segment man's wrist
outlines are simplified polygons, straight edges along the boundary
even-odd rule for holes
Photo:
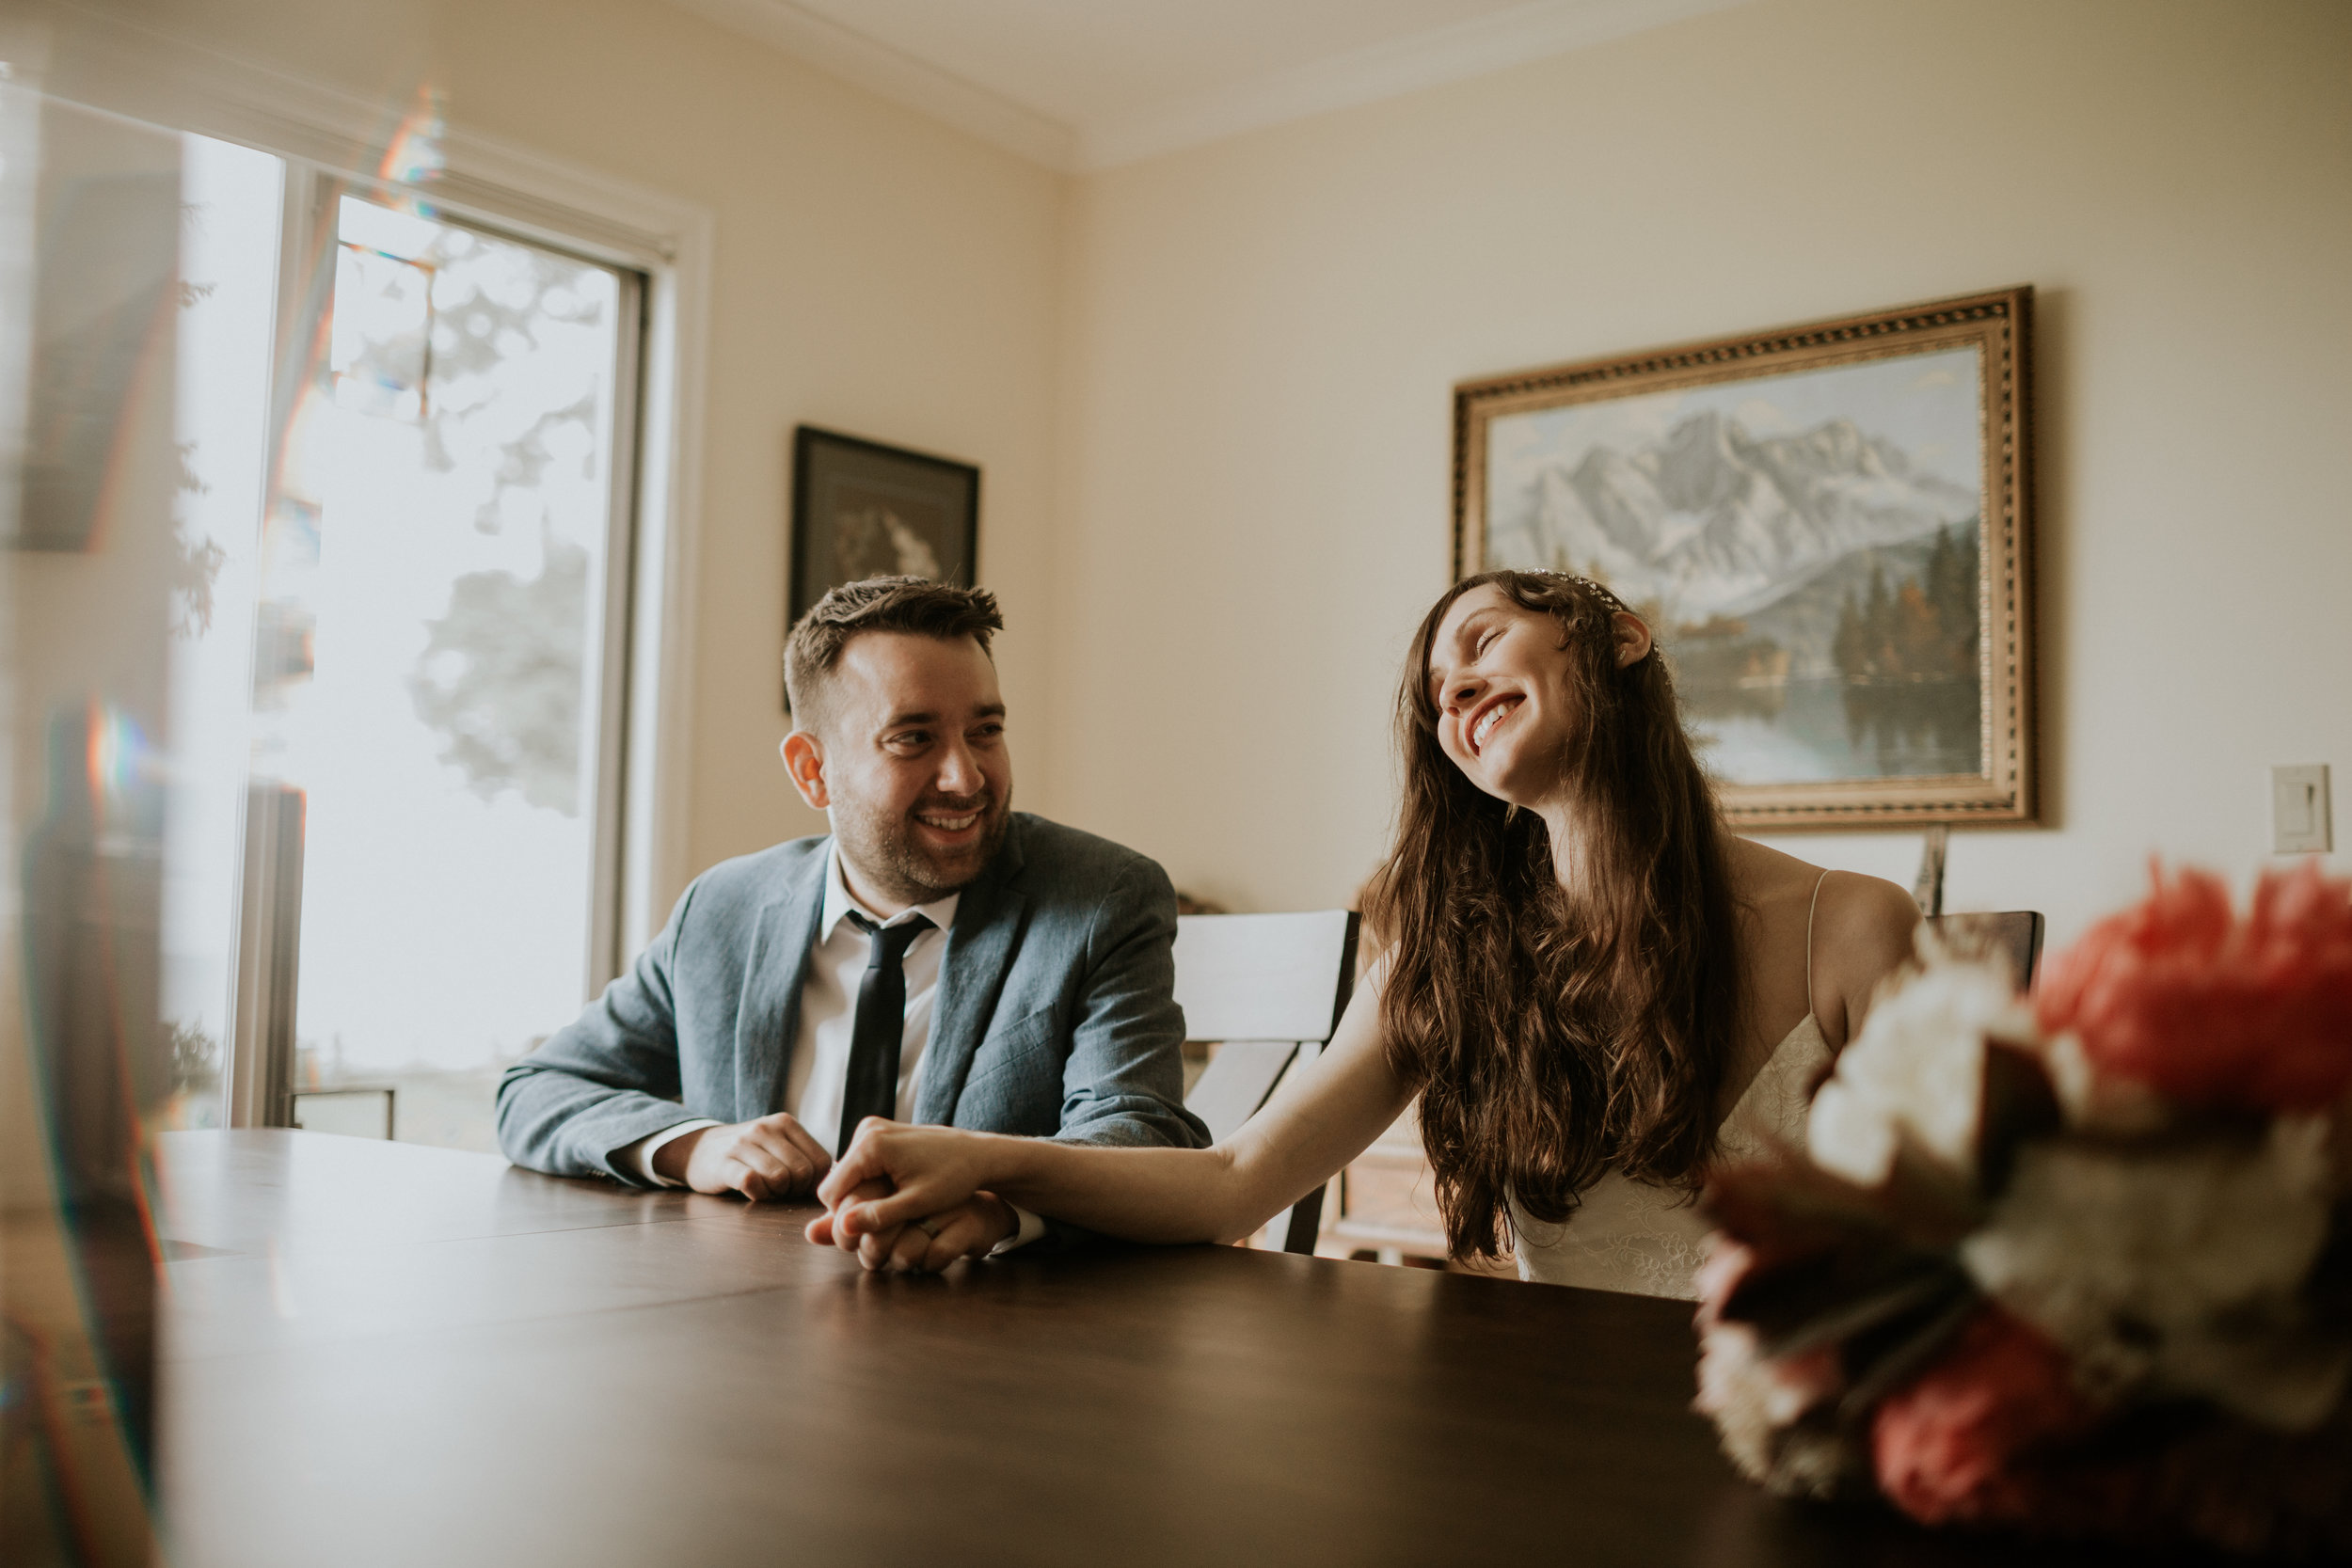
[[[670,1142],[687,1133],[717,1125],[710,1117],[685,1117],[612,1151],[608,1158],[614,1174],[656,1187],[672,1187],[683,1185],[681,1180],[660,1174],[654,1164],[655,1156]]]
[[[997,1257],[1026,1246],[1042,1238],[1045,1233],[1045,1225],[1041,1217],[1008,1200],[997,1196],[996,1200],[1009,1212],[1011,1223],[1010,1228],[988,1250],[987,1257]]]
[[[657,1179],[667,1183],[685,1185],[686,1171],[693,1150],[703,1135],[718,1123],[706,1122],[691,1126],[660,1143],[650,1151],[646,1164]]]

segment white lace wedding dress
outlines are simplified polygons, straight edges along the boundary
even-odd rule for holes
[[[1660,1296],[1696,1299],[1692,1280],[1709,1227],[1686,1193],[1638,1181],[1613,1171],[1582,1194],[1581,1205],[1560,1225],[1533,1219],[1512,1199],[1509,1206],[1518,1271],[1524,1280]],[[1817,1021],[1810,1011],[1772,1051],[1720,1127],[1716,1159],[1730,1162],[1757,1155],[1774,1143],[1803,1149],[1810,1094],[1833,1058]],[[1807,995],[1810,1000],[1812,910],[1808,910]]]

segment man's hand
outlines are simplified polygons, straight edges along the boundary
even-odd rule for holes
[[[808,1240],[856,1251],[866,1268],[934,1272],[963,1257],[983,1255],[1018,1229],[1018,1219],[1009,1205],[982,1187],[993,1164],[989,1156],[1025,1142],[938,1127],[906,1125],[868,1117],[845,1157],[823,1180],[818,1194],[830,1211],[807,1226]]]
[[[884,1229],[853,1234],[834,1225],[834,1213],[821,1214],[808,1224],[804,1234],[810,1242],[856,1251],[863,1266],[873,1271],[936,1273],[963,1258],[982,1258],[1019,1229],[1019,1219],[1009,1204],[983,1191],[948,1209]],[[860,1185],[845,1201],[876,1199],[889,1195],[888,1182],[875,1180]]]
[[[702,1128],[681,1135],[657,1148],[651,1161],[656,1174],[703,1193],[739,1192],[753,1201],[802,1198],[810,1195],[834,1164],[830,1156],[793,1116],[780,1112],[744,1123]]]
[[[895,1232],[911,1220],[946,1213],[994,1186],[1005,1174],[1003,1152],[1025,1146],[1029,1141],[930,1125],[907,1125],[871,1117],[864,1119],[850,1148],[821,1182],[818,1195],[830,1210],[835,1233],[849,1237]]]

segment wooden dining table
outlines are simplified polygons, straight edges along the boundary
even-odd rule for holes
[[[1952,1564],[2085,1561],[2085,1554],[1921,1531],[1876,1508],[1780,1503],[1739,1480],[1691,1404],[1694,1354],[1688,1304],[1229,1247],[1092,1247],[1011,1255],[927,1278],[871,1274],[800,1234],[812,1209],[539,1176],[488,1156],[297,1131],[165,1134],[163,1232],[168,1263],[160,1453],[172,1563],[208,1568],[532,1565],[1303,1563]]]

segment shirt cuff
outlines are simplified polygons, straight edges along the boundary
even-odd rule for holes
[[[1019,1224],[1015,1233],[995,1244],[987,1256],[993,1258],[1009,1253],[1034,1243],[1045,1234],[1045,1223],[1041,1217],[1017,1205],[1008,1202]]]
[[[610,1159],[615,1166],[639,1177],[649,1185],[680,1189],[686,1183],[662,1178],[653,1167],[653,1155],[661,1147],[691,1132],[723,1124],[712,1118],[691,1118],[650,1134],[614,1151]]]

